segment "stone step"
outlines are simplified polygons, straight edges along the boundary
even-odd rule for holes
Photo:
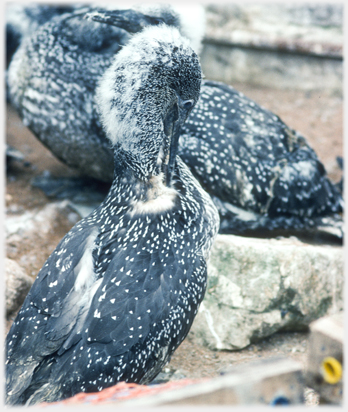
[[[325,89],[342,96],[343,78],[343,5],[319,4],[315,5],[274,3],[276,4],[216,4],[206,6],[207,18],[206,30],[201,58],[203,71],[207,78],[231,84],[238,82],[244,82],[254,85],[272,87],[283,89],[314,90]]]

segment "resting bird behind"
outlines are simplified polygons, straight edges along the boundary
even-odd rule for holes
[[[45,23],[55,16],[70,12],[76,9],[74,5],[52,5],[36,4],[34,3],[30,4],[10,3],[6,5],[5,15],[6,27],[6,67],[9,64],[13,55],[23,40],[27,37],[43,24]]]
[[[114,150],[115,166],[113,183],[105,200],[90,216],[78,222],[62,240],[43,266],[14,322],[6,339],[7,357],[6,363],[7,403],[13,405],[57,401],[81,392],[99,391],[120,381],[148,383],[158,374],[187,334],[205,293],[207,269],[206,261],[219,225],[219,216],[211,199],[202,189],[187,167],[176,154],[180,129],[198,98],[201,82],[201,70],[197,56],[176,29],[163,26],[147,28],[134,37],[118,54],[103,78],[97,91],[97,99],[104,128]]]
[[[342,219],[340,214],[343,210],[342,193],[329,181],[324,167],[304,137],[289,127],[277,116],[257,104],[233,88],[222,83],[203,81],[200,98],[183,128],[179,142],[179,154],[205,189],[211,196],[219,211],[221,220],[220,232],[238,234],[248,230],[303,229],[327,227],[338,236],[342,236]],[[146,15],[137,10],[91,10],[89,16],[93,21],[81,20],[81,16],[70,14],[53,20],[45,25],[18,51],[10,68],[9,79],[12,101],[25,123],[42,142],[63,162],[92,177],[106,181],[112,181],[113,157],[103,130],[100,126],[93,94],[97,80],[110,64],[112,56],[121,45],[117,41],[119,30],[133,33],[148,25],[156,24],[161,21],[178,26],[182,31],[186,29],[181,22],[182,18],[169,8],[152,10],[148,7]],[[93,43],[81,41],[83,33],[92,33],[97,40]]]
[[[336,236],[341,237],[343,232],[343,223],[340,214],[343,210],[342,194],[327,176],[325,168],[301,134],[290,128],[276,115],[258,105],[253,101],[231,87],[222,83],[206,81],[202,84],[200,100],[183,128],[180,140],[180,156],[186,162],[202,185],[211,195],[219,211],[221,219],[220,233],[241,233],[247,230],[265,229],[270,231],[276,229],[296,229],[325,228]]]

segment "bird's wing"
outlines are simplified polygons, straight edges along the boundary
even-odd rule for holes
[[[81,287],[84,279],[93,272],[92,257],[90,260],[86,257],[88,253],[92,254],[93,243],[97,234],[96,229],[91,226],[80,230],[79,223],[64,237],[55,250],[50,256],[39,273],[18,314],[13,323],[6,340],[7,354],[7,388],[10,398],[16,399],[29,386],[33,371],[44,357],[57,351],[72,330],[78,318],[81,307],[80,302],[85,292],[83,286],[76,290],[76,280],[80,279]]]
[[[268,190],[270,182],[275,178],[276,174],[272,167],[276,158],[285,153],[284,145],[275,144],[276,136],[280,136],[281,129],[284,125],[275,115],[258,105],[230,86],[218,82],[206,81],[202,85],[200,98],[183,127],[181,139],[180,156],[191,168],[208,192],[222,200],[255,212],[260,210],[259,204],[265,204],[269,196]],[[255,186],[260,178],[262,182],[258,191]]]
[[[267,214],[271,217],[282,216],[304,216],[311,217],[340,212],[342,208],[342,197],[328,178],[324,167],[313,150],[299,133],[289,128],[278,116],[254,102],[232,87],[222,83],[211,81],[203,81],[200,99],[183,128],[181,158],[192,166],[194,174],[198,176],[210,193],[221,200],[256,213]]]
[[[272,187],[272,198],[267,211],[270,217],[280,215],[291,215],[312,218],[334,214],[342,212],[343,206],[343,200],[341,194],[337,188],[328,177],[324,166],[318,158],[315,152],[308,145],[300,135],[288,129],[287,134],[292,142],[293,147],[288,156],[277,164],[278,171],[277,176]],[[297,136],[294,144],[293,142],[293,136]]]
[[[84,331],[84,338],[88,342],[101,342],[107,344],[107,354],[114,356],[119,355],[127,351],[136,343],[141,343],[160,325],[164,327],[180,302],[184,301],[185,289],[197,270],[202,267],[202,258],[198,256],[191,256],[189,262],[178,259],[177,251],[171,246],[165,255],[157,251],[141,250],[146,242],[145,238],[139,241],[137,252],[133,251],[120,249],[113,257],[104,276],[100,287],[94,296],[86,319]]]

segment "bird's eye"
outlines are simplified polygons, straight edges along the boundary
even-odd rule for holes
[[[182,107],[187,110],[189,110],[193,107],[194,101],[192,100],[187,100],[182,102]]]
[[[154,17],[152,17],[152,25],[158,25],[164,22],[163,19]]]

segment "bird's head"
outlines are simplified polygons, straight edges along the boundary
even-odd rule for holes
[[[139,180],[147,181],[153,176],[163,174],[166,184],[170,185],[174,166],[181,127],[199,97],[202,75],[198,57],[189,45],[189,41],[182,37],[176,28],[161,25],[148,27],[132,37],[129,43],[116,55],[112,64],[102,77],[96,92],[96,96],[102,123],[107,135],[111,142],[117,155]]]
[[[180,24],[179,17],[169,5],[152,5],[147,7],[143,5],[139,5],[130,9],[119,8],[117,9],[95,9],[85,14],[85,19],[114,26],[122,29],[130,33],[136,33],[148,26],[155,26],[162,23],[179,28]]]
[[[85,15],[85,19],[113,26],[122,30],[125,40],[128,41],[130,33],[136,33],[142,30],[149,25],[158,25],[162,23],[178,28],[181,34],[186,37],[191,41],[191,47],[199,54],[202,48],[202,40],[204,36],[206,15],[204,7],[199,4],[190,4],[192,3],[170,5],[162,3],[149,4],[145,3],[138,3],[129,9],[120,7],[120,4],[116,10],[111,3],[110,7],[96,8]]]

